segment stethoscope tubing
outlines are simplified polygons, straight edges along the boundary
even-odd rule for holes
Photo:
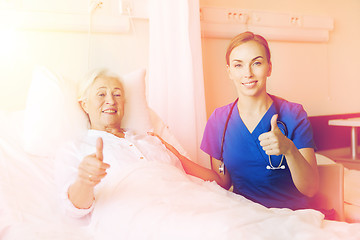
[[[225,139],[225,137],[229,121],[232,114],[233,110],[236,105],[238,101],[238,97],[234,102],[231,107],[225,123],[224,130],[222,136],[221,144],[220,157],[219,159],[222,163],[219,168],[219,172],[225,174],[225,167],[223,159],[223,150]],[[283,165],[282,164],[284,157],[284,155],[283,154],[279,165],[280,166],[274,167],[272,164],[271,160],[271,156],[269,154],[269,165],[265,168],[267,169],[274,170],[281,169],[285,169],[285,166]],[[288,136],[288,130],[286,125],[283,121],[279,120],[277,120],[277,124],[278,124],[282,125],[284,132],[284,134],[287,138]]]

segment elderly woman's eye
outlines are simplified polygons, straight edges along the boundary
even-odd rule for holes
[[[114,93],[113,95],[116,97],[121,97],[122,96],[121,93]]]
[[[105,95],[105,93],[98,93],[99,98],[100,97],[104,97]]]

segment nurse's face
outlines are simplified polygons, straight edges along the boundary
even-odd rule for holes
[[[237,89],[238,95],[249,96],[258,96],[262,94],[266,94],[266,80],[271,74],[272,65],[267,60],[266,52],[264,46],[255,41],[248,41],[234,48],[231,53],[229,57],[229,66],[227,66],[229,77],[234,83]]]
[[[91,86],[87,97],[81,104],[85,112],[88,114],[91,126],[91,129],[99,130],[116,129],[121,129],[121,121],[123,117],[124,113],[124,92],[122,84],[116,78],[108,77],[98,77],[95,81]]]

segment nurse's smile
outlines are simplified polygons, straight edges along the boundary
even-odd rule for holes
[[[256,85],[258,81],[251,81],[249,82],[244,82],[241,84],[245,86],[245,87],[250,89],[251,88],[255,87],[255,85]]]

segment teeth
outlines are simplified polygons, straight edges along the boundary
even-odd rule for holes
[[[107,113],[115,113],[117,111],[113,110],[107,109],[109,110],[105,110],[102,112]]]
[[[252,85],[256,83],[254,80],[253,82],[243,83],[243,85],[247,85],[248,86]]]

